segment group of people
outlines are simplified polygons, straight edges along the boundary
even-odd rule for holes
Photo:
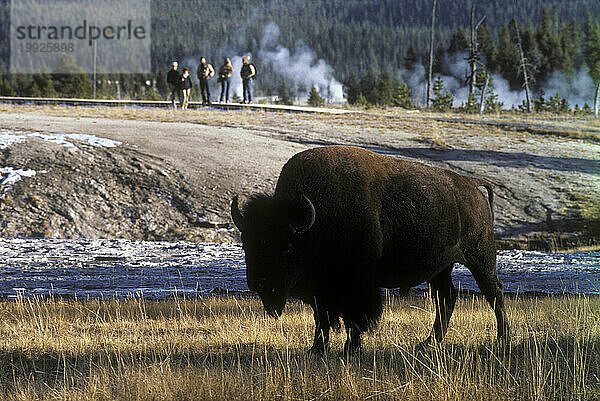
[[[179,100],[182,111],[188,108],[193,82],[188,68],[183,68],[183,72],[180,74],[178,63],[174,60],[166,78],[170,91],[170,100],[174,109],[177,109],[176,96]],[[215,75],[215,71],[212,65],[207,62],[205,57],[201,57],[199,65],[197,69],[197,75],[201,92],[203,105],[211,105],[211,98],[209,80]],[[243,103],[251,103],[254,83],[256,76],[256,67],[250,61],[250,57],[246,56],[242,58],[242,66],[240,71],[243,87]],[[234,70],[234,68],[229,58],[225,58],[223,64],[219,67],[217,80],[221,86],[221,90],[219,102],[229,102],[229,95],[231,80]]]

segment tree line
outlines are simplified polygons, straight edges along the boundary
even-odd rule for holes
[[[574,19],[566,22],[561,18],[557,7],[550,9],[544,6],[539,22],[535,25],[531,20],[521,21],[514,18],[501,27],[497,36],[489,23],[479,26],[476,33],[479,53],[476,61],[481,72],[473,82],[475,91],[461,108],[475,113],[477,107],[476,100],[485,88],[489,91],[485,106],[485,111],[497,111],[504,105],[493,91],[493,81],[490,74],[497,74],[508,81],[511,90],[521,90],[524,84],[524,76],[528,79],[527,83],[536,95],[532,102],[535,111],[553,111],[560,112],[570,109],[567,101],[558,94],[544,94],[543,85],[554,72],[561,72],[566,79],[571,79],[584,65],[595,84],[600,83],[600,23],[588,13],[583,25]],[[452,66],[442,63],[447,55],[463,54],[466,62],[473,54],[473,44],[466,27],[458,26],[447,43],[440,40],[433,57],[433,73],[438,76],[433,86],[434,97],[432,107],[441,110],[451,108],[453,100],[452,95],[444,87],[439,75],[453,75]],[[386,73],[370,72],[358,80],[352,75],[345,81],[348,88],[348,102],[361,105],[366,100],[371,105],[400,105],[398,101],[385,101],[389,96],[384,89],[379,93],[381,85],[374,82],[393,80],[388,83],[399,91],[403,84],[400,74],[396,74],[397,79],[390,78]],[[420,64],[416,51],[411,45],[407,50],[402,68],[406,71],[413,69]],[[576,110],[587,112],[591,111],[589,104],[575,105]],[[413,98],[409,92],[404,91],[404,98]],[[471,77],[465,74],[465,86]],[[525,105],[520,105],[519,110],[525,110]]]
[[[164,77],[170,61],[199,58],[202,54],[215,64],[224,57],[245,53],[259,54],[263,45],[265,24],[272,21],[278,24],[280,31],[277,43],[293,52],[306,45],[313,50],[317,59],[322,59],[332,66],[336,79],[345,83],[348,101],[376,105],[408,105],[412,96],[398,72],[428,62],[430,1],[414,0],[318,0],[307,2],[296,0],[234,0],[218,4],[205,0],[175,0],[167,3],[152,0],[152,74],[101,74],[97,80],[96,97],[157,98],[166,96]],[[587,65],[594,79],[598,80],[600,72],[599,28],[600,4],[597,0],[545,1],[542,9],[538,0],[500,1],[463,1],[439,0],[434,67],[435,75],[444,74],[443,54],[467,51],[468,43],[469,7],[476,3],[478,14],[487,16],[486,21],[478,30],[479,47],[486,72],[498,74],[507,80],[513,89],[519,89],[522,84],[519,74],[520,59],[515,44],[515,28],[520,31],[534,90],[555,70],[571,75],[579,65]],[[82,88],[72,89],[75,84],[63,76],[42,71],[35,75],[23,76],[7,72],[8,24],[0,24],[0,61],[6,69],[0,80],[0,93],[29,96],[36,94],[87,97],[92,95],[90,85],[84,84],[83,73],[74,81],[81,82]],[[300,91],[307,91],[311,88],[300,88],[269,65],[255,58],[260,74],[257,91],[264,95],[288,94],[292,98]],[[7,21],[8,0],[0,0],[0,19]]]

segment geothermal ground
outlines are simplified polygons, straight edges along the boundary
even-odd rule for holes
[[[592,120],[541,116],[528,120],[517,116],[480,119],[450,115],[425,115],[421,113],[389,112],[357,113],[345,115],[272,113],[245,111],[219,111],[210,109],[181,111],[121,108],[0,105],[0,237],[24,236],[67,238],[120,238],[142,240],[237,241],[237,234],[230,224],[229,203],[233,195],[272,191],[282,166],[293,154],[315,146],[334,144],[362,146],[380,153],[419,161],[487,179],[495,185],[496,237],[501,248],[552,249],[600,244],[600,126]]]

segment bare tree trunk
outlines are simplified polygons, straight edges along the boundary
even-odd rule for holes
[[[471,78],[469,90],[469,96],[470,100],[474,95],[475,91],[477,76],[477,46],[476,39],[475,16],[475,3],[473,3],[471,10],[471,20],[470,43],[470,51],[469,60],[471,72]]]
[[[527,71],[527,62],[523,50],[522,45],[519,28],[516,19],[514,19],[515,31],[516,31],[517,41],[520,57],[520,68],[523,73],[524,86],[526,94],[526,100],[527,112],[530,113],[531,111],[531,102],[529,84],[529,79]],[[517,6],[517,1],[515,0],[515,6]]]
[[[489,76],[486,76],[486,78],[484,86],[482,91],[481,96],[479,111],[479,115],[482,116],[484,112],[485,106],[485,101],[487,89],[489,84],[489,80],[490,80]]]
[[[600,82],[599,82],[596,89],[594,105],[594,118],[597,119],[598,119],[600,103]]]
[[[427,98],[427,107],[430,108],[432,100],[432,91],[433,69],[434,45],[434,36],[435,24],[436,10],[437,0],[433,0],[432,16],[431,23],[430,43],[429,66],[428,75]]]

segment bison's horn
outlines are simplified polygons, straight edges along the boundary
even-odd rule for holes
[[[240,231],[244,231],[245,223],[245,219],[241,212],[240,212],[238,204],[238,197],[237,195],[232,199],[231,206],[231,214],[233,221],[236,226]]]
[[[315,221],[316,215],[315,209],[313,204],[304,194],[302,197],[302,208],[301,206],[302,214],[302,219],[291,226],[293,230],[296,234],[302,234],[308,231],[313,225]]]

